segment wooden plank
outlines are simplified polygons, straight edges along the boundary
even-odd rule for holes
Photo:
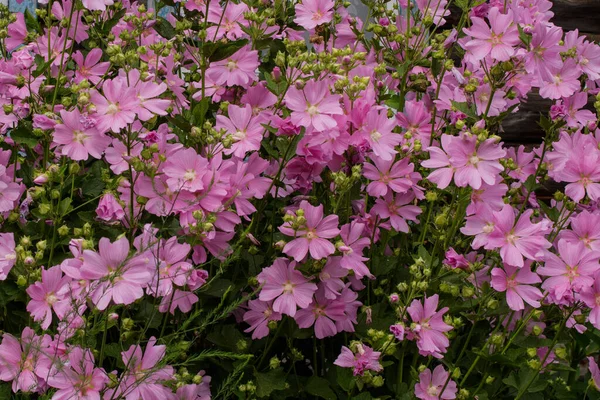
[[[35,10],[37,5],[35,0],[23,0],[20,4],[15,0],[8,0],[9,10],[12,12],[25,12],[25,10],[27,10],[34,15],[35,15]]]

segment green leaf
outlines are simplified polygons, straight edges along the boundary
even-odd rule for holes
[[[524,187],[526,188],[528,192],[532,192],[539,188],[541,186],[540,185],[536,183],[536,176],[534,175],[530,175],[524,183]]]
[[[452,100],[452,105],[456,110],[461,112],[469,117],[477,119],[477,114],[475,109],[471,106],[471,107],[466,103],[461,103],[453,101]]]
[[[338,398],[330,387],[329,383],[326,379],[315,376],[309,377],[309,379],[305,388],[308,393],[315,396],[328,400],[335,400]]]
[[[222,297],[232,284],[231,280],[223,279],[217,279],[210,284],[205,290],[201,290],[200,293],[210,296],[217,297]]]
[[[256,370],[254,374],[257,382],[257,386],[256,393],[258,397],[268,397],[273,391],[282,390],[286,389],[286,384],[285,380],[286,376],[282,368],[280,368],[264,373],[260,373]]]
[[[226,45],[221,45],[215,49],[209,57],[209,60],[212,62],[220,61],[225,59],[229,57],[234,54],[248,43],[248,39],[244,39],[236,41],[227,43]]]
[[[342,368],[336,366],[336,370],[337,382],[344,391],[348,392],[352,389],[353,385],[356,381],[350,368]]]
[[[157,17],[156,22],[154,25],[154,28],[157,33],[168,40],[172,39],[176,34],[174,27],[165,18],[161,17]]]
[[[199,103],[194,106],[193,112],[193,116],[196,124],[200,124],[201,121],[203,121],[210,104],[210,98],[208,97],[204,97]]]
[[[88,170],[82,183],[81,186],[82,193],[85,198],[93,198],[99,196],[105,188],[105,184],[102,178],[102,167],[104,164],[100,161],[95,161],[92,165]]]
[[[28,123],[23,123],[18,126],[14,129],[10,131],[9,135],[17,144],[21,144],[26,145],[32,148],[38,144],[40,140],[33,133],[31,125]]]

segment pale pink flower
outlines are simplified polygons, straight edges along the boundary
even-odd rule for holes
[[[371,347],[361,344],[356,344],[356,353],[355,353],[347,347],[343,346],[340,354],[334,362],[335,365],[345,368],[352,368],[354,376],[362,376],[366,370],[370,370],[376,372],[383,370],[383,368],[379,361],[381,353],[373,351]]]
[[[474,189],[479,189],[484,182],[490,185],[494,185],[500,174],[504,169],[498,160],[505,156],[506,152],[502,148],[494,139],[488,139],[482,142],[478,145],[476,136],[464,136],[460,138],[453,138],[445,149],[449,156],[450,162],[455,171],[454,176],[454,180],[457,186],[462,187],[470,186]]]
[[[508,61],[515,51],[514,47],[520,43],[519,33],[517,28],[513,22],[513,14],[510,9],[506,14],[502,14],[498,8],[494,7],[489,10],[488,19],[491,29],[482,18],[476,17],[471,17],[472,27],[463,29],[466,34],[473,38],[463,46],[473,55],[476,61],[484,59],[489,54],[493,60],[503,61]]]
[[[302,91],[293,86],[289,88],[285,96],[285,102],[287,107],[292,111],[291,116],[292,123],[297,126],[302,126],[307,128],[311,127],[320,132],[336,127],[337,123],[333,116],[343,114],[339,101],[341,96],[330,94],[328,82],[318,82],[311,80],[306,83]]]
[[[27,310],[32,316],[35,321],[41,321],[41,326],[43,330],[48,329],[52,321],[52,309],[61,321],[71,307],[71,300],[68,295],[70,290],[69,285],[71,278],[67,276],[63,276],[60,266],[55,266],[48,269],[42,269],[41,274],[41,281],[35,283],[28,287],[26,291],[31,299],[27,305]]]
[[[115,1],[111,0],[82,0],[83,5],[85,9],[92,10],[96,10],[105,11],[107,6],[113,5]]]
[[[294,318],[300,328],[309,328],[314,325],[314,329],[316,338],[321,339],[327,337],[334,336],[337,332],[335,321],[340,320],[345,318],[344,309],[344,304],[328,299],[318,291],[310,305],[297,311]]]
[[[579,80],[581,74],[581,70],[572,59],[567,59],[561,68],[555,71],[547,72],[544,74],[548,76],[542,76],[544,82],[541,86],[539,92],[542,97],[552,99],[556,99],[569,97],[576,93],[581,87]]]
[[[252,332],[252,339],[257,340],[267,336],[269,333],[268,323],[271,321],[279,321],[282,317],[281,313],[275,312],[273,309],[272,301],[266,302],[257,299],[248,301],[248,311],[245,312],[242,319],[251,326],[244,331],[245,333]]]
[[[363,176],[372,181],[367,187],[367,192],[370,196],[379,197],[385,196],[388,192],[388,188],[397,193],[406,193],[414,184],[410,176],[414,169],[414,164],[409,163],[409,158],[404,158],[397,162],[392,159],[386,161],[379,157],[373,157],[372,162],[363,164]]]
[[[306,201],[301,201],[300,207],[304,212],[304,216],[306,220],[306,224],[298,230],[294,230],[289,223],[284,223],[279,229],[284,235],[296,238],[285,245],[283,252],[292,257],[297,261],[301,261],[310,252],[311,257],[315,259],[321,259],[335,253],[335,246],[328,240],[337,236],[341,232],[338,228],[338,215],[332,215],[323,218],[323,205],[313,206]]]
[[[566,229],[562,230],[559,234],[559,238],[563,239],[573,244],[580,242],[584,244],[589,249],[600,251],[600,214],[591,213],[588,211],[584,210],[572,219],[571,220],[570,230]]]
[[[75,71],[75,83],[78,83],[85,79],[95,85],[99,83],[104,75],[108,70],[111,62],[100,62],[103,53],[100,48],[93,48],[84,58],[83,54],[79,50],[73,54],[72,58],[78,67]]]
[[[413,322],[410,327],[409,339],[416,338],[419,354],[426,356],[432,355],[437,358],[443,358],[442,354],[446,352],[450,342],[444,333],[454,329],[443,321],[443,316],[448,310],[447,306],[437,311],[439,296],[436,294],[430,297],[425,297],[423,303],[415,299],[407,309],[407,311]]]
[[[395,119],[391,119],[387,117],[387,112],[373,108],[366,114],[365,122],[358,134],[359,137],[366,140],[375,155],[383,160],[392,160],[396,153],[395,146],[399,145],[402,141],[402,136],[393,132],[397,124]]]
[[[0,281],[5,280],[16,262],[17,256],[15,250],[16,245],[14,239],[14,235],[11,231],[10,233],[0,233]]]
[[[409,227],[406,221],[418,222],[417,216],[422,213],[422,209],[418,206],[411,204],[415,198],[412,192],[401,194],[395,194],[389,193],[382,199],[377,199],[371,210],[374,213],[384,220],[389,218],[392,228],[399,232],[409,233]]]
[[[98,218],[104,221],[109,222],[115,222],[121,220],[125,216],[125,212],[122,205],[116,199],[113,194],[107,192],[100,200],[96,209],[96,214]]]
[[[203,178],[210,172],[209,164],[207,159],[196,153],[195,149],[189,148],[184,148],[173,154],[167,161],[164,166],[163,171],[168,178],[167,183],[171,191],[177,192],[183,189],[188,191],[193,192],[205,189],[205,183]]]
[[[296,313],[297,307],[306,308],[312,302],[313,296],[317,289],[317,287],[314,283],[310,283],[300,272],[296,270],[296,263],[283,258],[277,258],[272,266],[265,268],[258,276],[258,281],[263,285],[259,295],[259,300],[267,302],[273,300],[273,311],[294,317]]]
[[[457,386],[455,382],[451,380],[448,372],[444,368],[441,364],[436,367],[432,373],[430,369],[426,369],[419,374],[419,382],[415,386],[415,395],[418,399],[425,400],[454,399],[456,398]]]
[[[540,308],[540,300],[543,296],[542,292],[536,287],[531,285],[543,282],[536,273],[531,271],[531,262],[527,262],[521,269],[505,264],[503,269],[499,268],[494,268],[491,272],[491,287],[500,292],[506,292],[506,299],[509,307],[516,312],[525,309],[524,301],[531,306],[535,308]]]
[[[75,161],[86,160],[91,156],[97,159],[101,158],[104,151],[112,140],[99,131],[95,126],[85,123],[87,118],[80,113],[77,108],[72,111],[61,110],[62,124],[56,124],[53,136],[53,143],[59,147],[61,154],[70,158]]]
[[[591,310],[590,310],[588,319],[591,324],[598,329],[600,329],[600,273],[596,272],[594,275],[594,282],[591,286],[584,287],[580,294],[580,297]]]
[[[224,85],[231,86],[238,85],[246,88],[252,82],[257,80],[256,70],[259,66],[258,53],[256,50],[251,50],[249,46],[245,46],[229,57],[223,60],[212,63],[207,71],[207,74],[215,85]]]
[[[98,245],[99,251],[83,250],[83,263],[81,267],[81,275],[83,279],[96,280],[90,297],[99,310],[105,310],[111,300],[116,304],[130,304],[143,296],[143,289],[153,277],[147,255],[143,254],[128,258],[130,248],[129,241],[124,237],[112,243],[108,238],[101,238]]]
[[[261,142],[264,129],[257,118],[252,116],[252,105],[246,104],[245,108],[230,104],[228,107],[228,117],[218,114],[215,129],[225,129],[227,133],[231,135],[233,140],[232,148],[224,150],[225,154],[232,154],[239,158],[243,158],[246,153],[259,150],[261,146]]]
[[[209,12],[207,17],[207,21],[215,25],[207,27],[207,38],[211,41],[215,41],[225,37],[233,41],[246,35],[242,28],[248,26],[248,21],[245,20],[244,15],[248,10],[248,6],[242,2],[238,4],[231,2],[227,2],[225,10],[220,6],[218,2],[209,2]],[[203,3],[198,9],[204,14],[206,7]],[[189,3],[194,3],[194,1],[189,1]],[[206,1],[204,0],[194,0],[197,1]],[[188,8],[187,3],[185,8]]]
[[[79,347],[74,347],[69,350],[68,357],[68,364],[57,370],[51,371],[48,377],[48,385],[59,390],[52,397],[53,400],[60,400],[79,399],[84,400],[100,399],[100,393],[110,380],[106,372],[101,368],[96,368],[93,353],[88,349],[83,349]]]
[[[317,26],[331,22],[333,14],[333,10],[335,3],[331,0],[303,0],[302,2],[295,5],[296,17],[293,21],[297,24],[308,30],[313,29]]]
[[[345,269],[352,270],[355,274],[357,278],[361,279],[365,276],[374,278],[365,263],[369,259],[363,256],[363,252],[365,248],[370,246],[371,239],[365,235],[365,224],[355,221],[350,223],[342,226],[340,234],[342,241],[342,245],[337,248],[342,254],[340,261],[340,266]]]
[[[113,79],[104,81],[102,87],[103,96],[98,91],[93,91],[90,97],[91,102],[95,105],[98,117],[96,128],[103,132],[111,130],[116,133],[130,124],[134,122],[139,103],[135,89],[131,87],[127,84],[126,78],[120,76]]]
[[[595,201],[600,198],[600,158],[597,151],[592,151],[586,148],[578,147],[574,149],[572,154],[561,173],[560,177],[562,181],[570,182],[565,189],[565,194],[569,196],[573,201],[578,202],[584,198],[586,194],[591,200]]]

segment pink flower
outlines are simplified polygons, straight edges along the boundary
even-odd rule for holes
[[[256,71],[259,65],[258,54],[257,50],[250,50],[250,46],[246,46],[229,57],[220,61],[212,63],[207,71],[209,78],[217,85],[224,85],[231,86],[238,85],[246,88],[252,82],[257,80]]]
[[[252,116],[252,106],[247,103],[245,107],[241,107],[229,104],[228,109],[228,117],[221,115],[217,115],[217,122],[215,126],[216,130],[224,129],[233,137],[233,146],[229,149],[225,149],[225,154],[231,154],[242,159],[247,152],[260,150],[261,142],[264,129],[261,125],[258,119]]]
[[[513,14],[511,10],[508,10],[507,14],[502,14],[498,8],[495,7],[489,10],[488,18],[491,28],[491,30],[482,18],[476,17],[471,18],[472,24],[471,28],[463,28],[464,32],[473,38],[463,46],[472,54],[476,61],[481,60],[489,54],[492,59],[500,61],[508,61],[515,51],[514,47],[520,43],[519,33],[517,28],[513,22]]]
[[[163,171],[168,178],[167,183],[171,191],[177,192],[183,189],[192,192],[198,191],[205,188],[205,183],[203,178],[210,172],[207,159],[197,154],[195,150],[191,148],[186,148],[178,151],[170,157],[165,164]]]
[[[437,305],[440,297],[436,294],[430,297],[425,297],[423,305],[419,300],[413,300],[407,311],[412,320],[411,328],[409,334],[409,339],[416,338],[420,355],[427,356],[431,355],[437,358],[443,358],[442,354],[446,352],[450,342],[444,333],[454,329],[443,321],[443,316],[448,310],[447,306],[436,312]]]
[[[313,29],[317,26],[331,22],[333,14],[333,8],[335,4],[332,0],[303,0],[302,3],[298,3],[295,5],[296,17],[293,21],[297,24],[308,30]]]
[[[429,142],[432,128],[431,123],[431,114],[422,101],[407,101],[404,110],[400,113],[396,114],[396,118],[398,122],[398,125],[405,129],[408,134],[412,135],[414,139],[419,139],[424,144]]]
[[[589,364],[589,368],[595,388],[600,391],[600,370],[597,363],[594,358],[595,357],[588,356],[590,357],[587,357]]]
[[[54,394],[53,399],[59,400],[76,399],[100,399],[100,393],[110,380],[106,372],[101,368],[95,368],[93,353],[88,349],[83,349],[79,347],[72,347],[68,354],[68,364],[60,369],[51,371],[48,380],[48,385],[59,390]]]
[[[344,309],[344,304],[328,299],[318,291],[315,297],[310,305],[297,311],[294,318],[300,328],[308,328],[314,325],[315,334],[316,338],[321,339],[327,337],[334,336],[337,332],[335,321],[341,320],[345,318]]]
[[[252,339],[256,340],[268,336],[269,332],[268,322],[273,321],[277,321],[281,320],[282,316],[280,313],[274,311],[272,307],[272,302],[265,302],[257,299],[248,301],[248,306],[249,310],[244,313],[243,320],[251,326],[244,331],[245,333],[252,332]]]
[[[539,300],[544,296],[538,288],[530,285],[540,283],[542,281],[536,273],[531,271],[530,262],[528,262],[521,269],[505,264],[503,269],[499,268],[494,268],[491,272],[492,277],[491,282],[491,287],[500,292],[506,292],[506,299],[509,306],[512,310],[517,311],[524,310],[524,301],[531,306],[535,308],[539,308],[540,304]]]
[[[109,6],[114,4],[114,0],[82,0],[83,6],[86,8],[84,9],[105,11],[106,10],[106,6]]]
[[[550,248],[551,244],[545,239],[543,225],[540,223],[532,224],[531,217],[533,210],[529,209],[519,216],[519,220],[515,222],[515,211],[511,205],[505,205],[502,210],[498,212],[494,212],[494,231],[488,235],[488,242],[484,247],[489,250],[500,248],[500,254],[504,263],[521,268],[524,264],[523,257],[533,260],[538,260],[542,258],[544,254],[544,249]]]
[[[504,169],[498,160],[506,155],[505,150],[493,139],[488,139],[477,145],[477,136],[464,136],[460,138],[452,138],[452,140],[445,149],[450,157],[450,163],[454,168],[455,172],[454,176],[454,180],[457,186],[462,187],[470,186],[474,189],[479,189],[484,182],[490,185],[494,185],[500,173]]]
[[[560,239],[557,246],[560,257],[553,253],[547,252],[544,258],[544,265],[536,270],[538,274],[544,276],[549,276],[542,285],[542,288],[552,293],[557,300],[561,300],[565,295],[570,296],[569,292],[573,291],[578,292],[593,285],[594,283],[594,275],[600,268],[600,253],[586,249],[582,243],[573,244]]]
[[[32,298],[27,305],[27,310],[32,316],[35,321],[42,321],[41,324],[42,329],[48,329],[52,321],[52,309],[61,320],[70,309],[71,300],[68,296],[69,290],[69,283],[72,279],[67,276],[63,276],[60,266],[55,266],[48,269],[42,269],[41,274],[41,282],[36,282],[27,288],[27,294]]]
[[[85,79],[97,86],[101,79],[107,71],[110,65],[110,62],[100,62],[103,54],[101,48],[95,48],[90,50],[84,60],[83,54],[79,50],[73,54],[72,58],[78,66],[75,72],[75,83],[78,83]]]
[[[258,276],[258,281],[263,285],[259,295],[259,300],[267,302],[273,300],[273,311],[295,317],[297,307],[306,308],[312,301],[313,295],[316,291],[317,287],[314,283],[310,283],[301,273],[295,269],[296,263],[283,258],[277,258],[272,266],[265,268]]]
[[[125,216],[125,212],[122,206],[111,193],[106,193],[100,200],[97,208],[96,209],[96,213],[99,219],[108,222],[113,222],[121,220]]]
[[[86,122],[87,117],[81,115],[77,108],[70,112],[63,110],[60,112],[63,123],[55,125],[55,131],[53,135],[53,142],[57,145],[61,145],[60,150],[62,154],[76,161],[87,160],[90,155],[96,159],[100,159],[104,151],[112,141],[95,127]]]
[[[246,35],[242,28],[248,26],[248,22],[244,18],[244,13],[248,11],[248,6],[243,3],[236,4],[227,2],[226,7],[224,11],[218,2],[209,2],[208,22],[216,25],[207,28],[207,37],[210,41],[222,39],[225,35],[229,40],[235,40]],[[204,0],[193,0],[186,3],[186,8],[191,9],[196,9],[204,13],[206,8]],[[199,6],[190,6],[196,2],[204,3]]]
[[[95,105],[98,116],[97,129],[103,132],[110,131],[117,133],[128,125],[134,122],[136,114],[136,109],[139,108],[139,101],[134,88],[128,86],[126,78],[120,76],[110,80],[105,80],[102,86],[103,96],[95,90],[90,97],[91,102]]]
[[[14,235],[11,231],[11,233],[0,233],[0,281],[5,280],[16,262],[17,256],[15,250],[15,246]]]
[[[127,351],[121,353],[123,362],[128,368],[120,385],[115,389],[117,394],[116,398],[122,397],[128,399],[142,399],[146,398],[153,399],[169,399],[172,395],[171,389],[161,384],[161,382],[173,379],[174,371],[171,366],[160,366],[159,364],[164,357],[166,352],[166,345],[156,345],[156,337],[151,337],[146,344],[146,348],[143,354],[140,345],[131,345]],[[111,397],[110,390],[108,396]]]
[[[291,236],[295,238],[284,246],[283,252],[292,257],[297,261],[301,261],[310,252],[311,257],[318,260],[328,256],[335,252],[335,247],[330,241],[326,240],[336,237],[340,232],[338,228],[338,215],[330,215],[323,219],[323,205],[313,206],[306,201],[300,202],[300,208],[303,212],[306,223],[296,231],[289,222],[284,223],[279,229],[284,235]]]
[[[594,284],[583,288],[582,292],[580,294],[581,298],[585,303],[591,310],[588,317],[589,321],[592,325],[598,329],[600,329],[600,273],[596,272],[594,275]]]
[[[409,227],[406,221],[418,222],[417,216],[422,213],[422,209],[420,207],[410,204],[414,199],[414,194],[411,192],[393,196],[390,192],[382,199],[377,199],[371,211],[383,219],[389,218],[392,228],[399,232],[409,233]]]
[[[389,329],[390,331],[394,336],[397,340],[402,341],[404,340],[405,332],[405,326],[402,324],[393,324],[395,325],[391,325]]]
[[[456,399],[457,385],[453,380],[449,380],[449,374],[441,364],[436,367],[432,373],[430,369],[426,369],[419,374],[419,381],[415,386],[415,396],[422,400]]]
[[[329,85],[325,82],[318,82],[311,80],[306,83],[302,91],[293,86],[289,88],[285,96],[285,102],[288,108],[292,111],[291,116],[292,123],[297,126],[311,127],[320,132],[337,127],[337,121],[331,116],[344,114],[343,113],[339,103],[340,95],[332,95],[329,91]]]
[[[44,384],[44,381],[49,374],[51,362],[47,355],[52,353],[49,347],[50,343],[50,339],[48,335],[40,336],[36,336],[33,330],[29,327],[25,327],[22,333],[20,343],[17,338],[7,333],[3,334],[3,339],[0,345],[0,380],[7,382],[12,381],[12,388],[13,392],[21,391],[26,392],[34,392]]]
[[[443,262],[443,265],[447,266],[453,269],[460,268],[465,269],[469,266],[469,262],[464,256],[459,254],[451,247],[445,252],[445,258]]]
[[[127,259],[130,248],[129,241],[124,237],[112,243],[108,238],[101,238],[98,245],[99,251],[83,250],[83,263],[81,267],[81,275],[83,279],[95,280],[91,296],[92,300],[99,310],[105,310],[112,298],[115,304],[130,304],[143,296],[143,289],[152,278],[152,274],[147,256],[143,254]]]
[[[542,97],[552,99],[556,99],[569,97],[576,93],[581,87],[579,80],[581,74],[581,70],[572,59],[569,58],[565,61],[560,69],[550,72],[545,72],[542,70],[541,72],[549,76],[542,76],[544,81],[540,88],[539,92]]]
[[[362,376],[365,370],[369,370],[377,372],[384,370],[379,361],[380,352],[375,352],[371,347],[361,344],[357,344],[356,347],[357,351],[355,353],[347,347],[343,346],[340,354],[334,362],[335,365],[345,368],[352,368],[354,376]]]
[[[362,279],[365,275],[372,279],[373,276],[364,262],[369,259],[363,256],[363,252],[364,248],[369,247],[371,242],[370,238],[364,235],[365,229],[365,224],[353,221],[349,224],[346,224],[342,226],[340,234],[342,241],[342,245],[337,248],[342,254],[340,261],[340,266],[343,268],[354,271],[357,278]]]
[[[447,9],[448,0],[416,0],[416,4],[421,13],[423,18],[430,17],[432,18],[434,24],[439,25],[443,25],[447,22],[443,17],[450,15],[450,11]],[[405,9],[408,4],[408,0],[400,0],[406,3]]]
[[[386,161],[379,157],[373,157],[372,161],[375,165],[368,163],[363,164],[363,176],[372,181],[367,187],[367,192],[370,196],[379,197],[385,196],[388,192],[388,188],[397,193],[406,193],[413,185],[410,175],[414,170],[414,164],[410,163],[408,157],[396,162],[392,159]]]
[[[364,125],[358,134],[360,138],[366,140],[374,154],[383,160],[392,160],[394,155],[398,152],[393,148],[402,142],[402,136],[392,132],[396,125],[395,119],[388,119],[386,111],[381,111],[372,107],[366,116]]]
[[[591,200],[595,201],[600,198],[600,158],[597,151],[591,151],[588,148],[576,147],[561,173],[561,181],[570,182],[565,188],[565,192],[573,201],[578,202],[584,198],[586,194]]]
[[[563,230],[560,232],[559,237],[571,243],[581,242],[589,249],[600,251],[600,214],[594,214],[584,210],[575,217],[571,219],[571,230]]]

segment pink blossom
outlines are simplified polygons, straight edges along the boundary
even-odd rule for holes
[[[361,344],[356,344],[356,353],[355,353],[347,347],[343,346],[340,354],[334,362],[335,365],[345,368],[352,368],[354,376],[362,376],[367,369],[376,372],[384,370],[379,361],[381,353],[373,351],[371,347]]]
[[[257,50],[250,50],[250,46],[246,46],[227,58],[223,60],[212,63],[206,73],[216,85],[225,85],[229,86],[238,85],[246,88],[252,82],[257,80],[256,71],[259,65],[258,54]]]
[[[168,178],[167,183],[171,191],[176,192],[184,189],[193,192],[205,189],[205,177],[209,171],[208,160],[200,155],[199,156],[193,148],[185,148],[177,152],[166,161],[163,171]]]
[[[114,0],[82,0],[83,5],[86,9],[93,10],[97,10],[104,11],[106,10],[106,6],[109,6],[114,4]]]
[[[122,206],[111,193],[106,193],[100,200],[96,212],[98,218],[104,221],[109,222],[113,222],[121,220],[125,216],[125,212]]]
[[[129,124],[133,123],[136,115],[136,110],[139,106],[139,101],[134,88],[128,86],[126,78],[120,76],[110,80],[105,80],[102,86],[103,96],[96,91],[92,92],[90,99],[95,106],[98,117],[96,128],[102,132],[111,131],[117,133]]]
[[[514,54],[514,47],[520,43],[519,34],[517,28],[513,22],[513,14],[510,9],[506,14],[502,14],[498,8],[494,7],[489,10],[488,19],[491,29],[482,18],[476,17],[471,18],[472,24],[471,28],[463,28],[464,32],[472,37],[464,46],[473,56],[476,61],[482,60],[489,54],[493,60],[506,61]]]
[[[243,320],[251,326],[244,331],[247,332],[252,332],[252,338],[256,340],[267,336],[269,333],[268,323],[271,321],[279,321],[282,317],[281,313],[276,312],[273,310],[272,301],[266,302],[257,299],[248,301],[248,311],[244,312]]]
[[[273,300],[273,311],[295,317],[297,307],[304,309],[310,304],[317,287],[314,283],[310,283],[300,272],[296,270],[296,263],[283,258],[277,258],[272,266],[265,268],[258,276],[258,281],[263,285],[259,295],[259,300],[267,302]]]
[[[371,242],[370,238],[365,236],[365,229],[366,225],[357,221],[353,221],[349,224],[342,225],[340,234],[342,241],[342,245],[337,248],[342,254],[340,261],[340,266],[345,269],[352,270],[359,279],[365,277],[374,278],[365,263],[369,259],[363,256],[364,248],[369,247]]]
[[[545,76],[542,77],[544,81],[540,88],[539,92],[542,97],[552,99],[558,99],[562,97],[570,97],[577,91],[580,89],[581,85],[578,79],[581,74],[581,70],[572,59],[567,59],[563,64],[561,68],[555,71],[547,72]]]
[[[315,334],[316,338],[321,339],[328,337],[333,336],[338,332],[334,321],[344,319],[344,304],[328,299],[318,291],[315,296],[310,305],[297,311],[294,318],[300,328],[308,328],[314,325]]]
[[[521,214],[515,224],[515,211],[511,205],[505,205],[502,210],[498,212],[494,212],[494,230],[488,235],[488,242],[484,247],[489,250],[499,248],[502,259],[506,264],[521,268],[524,264],[523,257],[533,260],[540,260],[544,254],[544,249],[550,248],[550,243],[544,238],[544,226],[540,223],[533,224],[531,221],[531,216],[534,211],[530,209]]]
[[[313,206],[305,200],[300,203],[300,209],[303,210],[306,223],[296,231],[289,223],[284,223],[279,229],[284,235],[291,236],[295,238],[284,246],[283,252],[292,257],[297,261],[301,261],[310,252],[311,257],[318,260],[328,256],[335,252],[335,246],[328,240],[337,236],[341,232],[338,228],[338,215],[332,215],[323,218],[323,205]]]
[[[388,188],[397,193],[406,193],[414,184],[411,175],[414,170],[414,164],[410,163],[408,157],[396,162],[392,159],[386,161],[379,157],[372,158],[373,164],[367,162],[363,166],[363,176],[372,181],[367,187],[367,193],[372,196],[377,197],[385,196],[388,192]],[[421,174],[416,173],[418,180]]]
[[[384,220],[389,218],[392,228],[399,232],[409,233],[409,227],[406,221],[418,222],[417,216],[422,213],[422,209],[419,207],[411,204],[414,199],[414,194],[410,192],[403,194],[398,194],[394,195],[389,193],[382,199],[377,199],[371,211]]]
[[[590,371],[593,383],[596,389],[600,391],[600,370],[596,361],[594,357],[588,356],[590,357],[587,357],[589,364],[589,371]]]
[[[552,293],[557,300],[561,300],[564,296],[569,296],[571,291],[579,292],[584,289],[594,285],[594,275],[600,268],[600,253],[586,249],[582,243],[573,244],[563,240],[559,240],[558,245],[558,255],[550,252],[547,252],[544,258],[544,265],[536,270],[539,275],[550,277],[542,283],[542,288]]]
[[[143,289],[151,279],[152,275],[147,256],[143,254],[128,258],[130,248],[129,241],[124,237],[112,243],[108,238],[101,238],[98,245],[99,251],[83,250],[83,263],[81,267],[81,275],[83,279],[98,280],[93,286],[91,296],[92,300],[99,310],[105,310],[111,299],[117,304],[130,304],[143,296]]]
[[[598,329],[600,329],[600,273],[596,272],[594,275],[594,283],[591,285],[583,288],[582,292],[580,294],[581,298],[585,303],[591,310],[588,317],[589,321],[592,325]]]
[[[9,273],[15,264],[17,259],[15,248],[14,234],[12,232],[8,233],[0,233],[0,281],[5,280],[8,276]]]
[[[455,382],[451,380],[448,372],[444,368],[441,364],[436,367],[432,373],[430,369],[426,369],[419,374],[419,381],[415,386],[415,396],[422,400],[454,399],[456,398],[457,386]]]
[[[228,117],[218,114],[215,129],[225,129],[228,134],[232,135],[233,143],[231,148],[224,150],[225,154],[231,154],[242,159],[247,152],[260,150],[261,142],[264,129],[260,124],[258,119],[252,116],[252,106],[247,103],[245,107],[241,107],[233,105],[229,105],[228,110]]]
[[[244,18],[244,13],[248,11],[248,6],[243,3],[226,3],[225,11],[217,2],[209,2],[209,11],[207,19],[209,23],[216,24],[207,28],[207,36],[210,41],[215,41],[225,37],[230,40],[235,40],[246,35],[241,28],[248,26],[248,22]],[[204,13],[206,8],[203,3],[200,7],[195,8]],[[194,9],[190,7],[186,4],[187,9]],[[196,1],[206,1],[204,0],[194,0]],[[193,5],[194,1],[190,1]]]
[[[537,288],[531,285],[543,282],[536,273],[531,271],[531,262],[528,262],[524,267],[518,268],[505,264],[503,269],[499,268],[494,268],[491,272],[492,277],[491,282],[491,287],[500,292],[506,292],[506,299],[509,306],[512,310],[518,311],[525,309],[524,302],[535,308],[539,308],[540,304],[539,300],[543,297],[542,292]]]
[[[84,58],[83,54],[79,50],[73,54],[72,58],[78,67],[75,72],[75,82],[78,83],[85,79],[97,86],[101,79],[107,71],[110,65],[110,62],[100,62],[103,53],[100,48],[93,48]]]
[[[325,82],[317,82],[310,79],[301,91],[295,87],[290,87],[285,96],[285,101],[288,108],[292,111],[291,118],[292,123],[297,126],[311,127],[320,132],[325,130],[334,128],[337,124],[332,115],[342,115],[342,110],[339,103],[340,95],[332,95],[329,91],[329,85]]]
[[[365,122],[360,131],[357,135],[368,143],[375,155],[383,160],[388,161],[393,159],[393,157],[397,152],[394,148],[402,142],[402,136],[393,132],[397,124],[395,119],[389,119],[386,112],[382,112],[373,107],[366,115]]]
[[[563,230],[559,233],[559,237],[573,244],[580,242],[584,244],[589,249],[597,251],[600,251],[600,215],[584,210],[572,219],[571,220],[570,230],[568,229]]]
[[[333,14],[334,1],[328,0],[303,0],[302,2],[295,5],[296,16],[294,22],[306,29],[313,29],[317,26],[331,22]]]
[[[586,194],[593,201],[600,199],[600,157],[596,151],[590,151],[581,147],[577,147],[573,152],[568,163],[567,163],[561,173],[561,181],[570,182],[565,189],[565,194],[569,196],[573,201],[578,202],[584,198]]]
[[[48,381],[49,386],[59,389],[52,398],[56,400],[81,399],[100,399],[100,393],[104,388],[106,384],[110,381],[106,372],[101,368],[95,368],[94,357],[92,353],[89,349],[82,349],[79,347],[74,347],[70,349],[68,356],[68,365],[49,374]]]
[[[109,145],[111,140],[97,129],[97,128],[86,123],[87,117],[81,115],[77,108],[70,112],[63,110],[60,112],[63,123],[55,125],[55,131],[53,135],[53,142],[59,146],[62,154],[76,161],[87,160],[90,155],[95,158],[100,159],[104,151]]]
[[[27,305],[27,310],[32,316],[35,321],[41,321],[41,326],[43,330],[48,329],[52,321],[52,311],[53,309],[59,319],[63,318],[71,307],[71,300],[68,296],[69,288],[68,283],[72,280],[67,276],[63,276],[61,269],[58,265],[48,269],[41,269],[41,282],[36,282],[27,288],[27,294],[32,298]]]
[[[454,329],[443,321],[443,316],[448,310],[447,306],[436,312],[437,305],[440,297],[436,294],[430,297],[425,297],[423,303],[415,299],[407,309],[407,311],[412,320],[411,328],[409,334],[409,339],[416,338],[420,354],[424,356],[432,355],[437,358],[443,358],[442,354],[446,352],[450,342],[444,333]]]

